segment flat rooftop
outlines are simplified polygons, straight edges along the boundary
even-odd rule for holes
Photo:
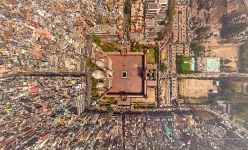
[[[145,55],[142,53],[128,53],[124,55],[119,54],[121,53],[111,52],[113,53],[107,53],[107,55],[112,61],[113,78],[112,79],[112,87],[106,96],[116,96],[125,95],[128,97],[136,97],[144,96],[145,94],[145,81],[143,77],[145,70],[145,63],[146,65]]]

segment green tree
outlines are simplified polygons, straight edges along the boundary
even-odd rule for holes
[[[207,39],[210,29],[210,26],[204,26],[206,27],[202,26],[200,27],[195,30],[196,38],[199,40]]]
[[[193,51],[193,52],[196,58],[197,57],[201,54],[199,53],[201,53],[205,51],[205,48],[200,41],[193,41],[190,46],[192,51]]]
[[[166,72],[168,67],[167,66],[166,64],[162,62],[160,66],[160,68],[161,72],[165,73]]]
[[[232,61],[228,59],[224,59],[223,62],[225,64],[229,64],[231,61],[232,63]]]

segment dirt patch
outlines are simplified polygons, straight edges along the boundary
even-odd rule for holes
[[[221,23],[220,21],[222,16],[225,14],[226,10],[225,4],[223,0],[216,0],[212,2],[214,2],[214,3],[211,8],[210,11],[210,17],[209,24],[211,28],[210,27],[210,32],[212,32],[219,31],[219,30],[221,27]]]
[[[217,86],[213,84],[213,80],[207,80],[189,79],[185,79],[183,80],[179,80],[179,95],[184,96],[182,97],[195,98],[203,98],[208,97],[209,91],[212,90],[217,90],[218,88]]]
[[[247,8],[244,7],[246,6],[242,4],[240,0],[227,0],[227,4],[226,11],[228,13],[232,13],[234,11],[243,11]]]
[[[168,52],[167,48],[164,48],[161,52],[161,60],[163,61],[167,61],[168,59]]]
[[[132,103],[142,103],[151,104],[155,104],[156,102],[155,88],[148,87],[147,90],[147,97],[149,98],[130,98]]]
[[[243,81],[230,81],[230,83],[232,86],[234,92],[238,93],[242,93],[243,91],[243,83],[244,85]]]
[[[239,47],[238,45],[226,44],[221,45],[217,44],[210,44],[206,43],[205,46],[206,48],[205,53],[205,57],[218,57],[223,59],[224,60],[228,60],[228,63],[224,63],[223,62],[224,66],[229,67],[229,70],[232,71],[237,71],[238,69],[238,63]]]

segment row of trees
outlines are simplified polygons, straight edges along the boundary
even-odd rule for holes
[[[239,53],[239,62],[240,68],[239,66],[239,71],[244,73],[248,73],[248,42],[246,43],[242,45],[241,45]]]
[[[197,40],[193,40],[195,41],[192,41],[191,46],[190,44],[191,49],[193,52],[195,57],[197,57],[202,53],[205,51],[205,47],[203,46],[201,41]]]
[[[235,13],[224,15],[222,19],[222,25],[223,25],[221,29],[221,37],[225,39],[230,39],[234,37],[236,35],[246,30],[248,25],[248,24],[245,18],[242,19],[243,12],[235,12]]]
[[[198,10],[204,9],[209,11],[212,6],[212,0],[199,0],[197,1],[198,3]]]

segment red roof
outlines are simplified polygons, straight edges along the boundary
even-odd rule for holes
[[[39,88],[35,86],[32,87],[28,90],[30,94],[31,93],[37,93],[39,90]]]

